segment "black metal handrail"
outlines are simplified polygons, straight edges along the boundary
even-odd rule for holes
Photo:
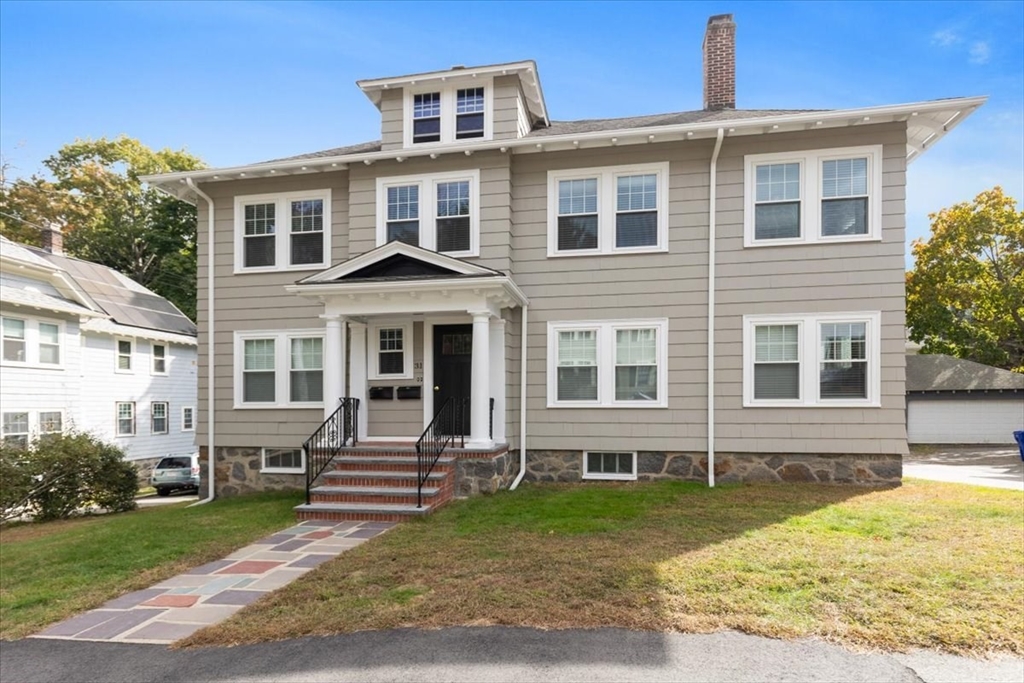
[[[448,397],[437,412],[431,422],[416,443],[417,463],[417,507],[422,509],[422,492],[423,486],[444,450],[455,438],[457,422],[460,422],[459,415],[461,411],[457,410],[461,403],[459,399]]]
[[[303,447],[306,457],[306,504],[310,504],[310,490],[314,482],[344,447],[357,445],[358,437],[358,417],[359,399],[350,397],[340,398],[340,404],[336,411],[322,423],[318,429],[304,442]]]

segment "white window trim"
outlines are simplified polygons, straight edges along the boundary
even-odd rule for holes
[[[669,215],[669,177],[670,165],[668,161],[655,163],[548,171],[548,258],[564,257],[665,252],[669,251],[668,237]],[[648,174],[658,175],[657,186],[657,244],[652,246],[629,247],[615,248],[615,226],[617,189],[616,180],[617,176]],[[558,181],[597,177],[598,183],[598,245],[597,249],[558,251]]]
[[[6,410],[0,413],[0,442],[9,437],[17,437],[24,436],[26,439],[26,446],[31,447],[36,435],[33,430],[34,423],[38,428],[38,417],[33,421],[33,411],[27,410],[13,409],[15,410]],[[8,432],[4,431],[3,416],[9,414],[26,414],[26,432]]]
[[[637,481],[637,452],[625,450],[619,451],[612,450],[600,451],[583,451],[582,473],[581,478],[584,480],[602,480],[633,481]],[[606,473],[589,473],[587,469],[588,457],[592,453],[601,453],[632,454],[632,474]]]
[[[289,401],[291,371],[290,354],[291,340],[295,338],[319,338],[324,340],[323,353],[327,354],[325,329],[256,331],[234,332],[234,369],[233,373],[234,393],[234,410],[269,409],[292,409],[323,408],[323,402],[293,402]],[[244,341],[252,339],[275,339],[275,402],[243,402]],[[321,363],[325,366],[322,371],[326,377],[326,363]]]
[[[744,163],[744,246],[748,248],[820,243],[878,241],[882,239],[882,213],[883,149],[881,145],[864,146],[754,155],[745,155]],[[868,233],[864,235],[841,236],[821,236],[821,207],[822,199],[820,169],[824,161],[866,156],[868,163]],[[792,163],[800,163],[800,222],[801,234],[799,238],[770,239],[756,240],[754,236],[754,218],[756,199],[756,165]]]
[[[416,148],[428,148],[456,144],[493,140],[494,98],[493,78],[477,77],[440,86],[436,81],[430,84],[403,88],[403,147],[407,149]],[[457,93],[458,89],[476,88],[483,87],[485,100],[484,115],[484,137],[455,139],[456,127]],[[440,139],[436,142],[413,142],[413,119],[415,95],[440,92],[441,111],[440,116]]]
[[[166,435],[170,433],[170,405],[168,401],[152,401],[150,404],[150,431],[152,435]],[[156,431],[154,428],[155,412],[154,407],[159,404],[165,406],[164,412],[165,428],[163,431]]]
[[[463,171],[430,174],[384,177],[378,177],[376,183],[377,206],[376,219],[376,246],[381,246],[387,243],[387,188],[395,186],[419,185],[420,210],[419,247],[436,252],[437,229],[436,224],[437,201],[436,196],[436,185],[443,182],[470,181],[470,247],[469,251],[443,252],[447,255],[460,258],[475,257],[479,256],[480,235],[480,169],[471,169]]]
[[[195,406],[181,406],[181,424],[180,431],[185,432],[194,432],[196,429],[196,415]],[[191,411],[191,427],[186,427],[185,415],[186,411]]]
[[[0,366],[56,370],[65,370],[68,347],[65,322],[59,319],[39,318],[20,315],[3,314],[0,318],[23,321],[25,325],[25,361],[11,361],[2,359],[2,322],[0,322]],[[59,364],[45,363],[40,361],[40,349],[41,337],[39,329],[40,324],[56,325],[58,328]]]
[[[304,449],[291,449],[269,448],[265,447],[261,449],[261,467],[260,472],[270,474],[301,474],[305,472],[306,464],[306,454]],[[266,466],[267,450],[298,450],[301,455],[301,467],[297,468],[271,467]]]
[[[879,311],[799,314],[745,315],[743,321],[743,407],[774,407],[783,408],[804,407],[827,408],[870,407],[881,408],[881,315]],[[867,399],[821,399],[819,377],[820,323],[853,322],[866,324],[867,357],[868,367],[867,383],[868,395]],[[754,399],[754,389],[755,325],[797,325],[799,337],[799,373],[800,399]]]
[[[412,365],[413,361],[413,325],[409,322],[398,322],[394,323],[376,322],[369,326],[370,364],[368,375],[369,380],[411,379],[414,377]],[[403,334],[403,372],[398,374],[379,374],[379,356],[380,352],[379,335],[381,329],[401,329]]]
[[[135,437],[138,433],[138,424],[137,404],[133,401],[115,401],[115,408],[114,433],[116,438],[126,438]],[[120,433],[120,416],[119,406],[123,404],[127,404],[132,406],[132,415],[133,431],[130,433]]]
[[[547,323],[547,408],[618,408],[663,409],[668,407],[668,341],[669,327],[668,318],[655,319],[580,321],[555,321]],[[619,401],[614,399],[615,337],[615,330],[657,328],[658,401]],[[598,397],[596,401],[557,401],[557,384],[558,332],[569,330],[597,330]]]
[[[321,270],[331,265],[332,215],[331,188],[304,191],[251,195],[238,195],[234,199],[234,274],[261,273],[283,271],[298,271]],[[297,200],[322,200],[324,205],[323,230],[323,260],[319,263],[290,265],[290,245],[291,225],[290,202]],[[244,267],[244,205],[259,203],[275,203],[275,266]]]
[[[114,372],[118,374],[134,374],[135,370],[135,358],[136,344],[135,339],[126,337],[115,337],[114,342]],[[122,355],[120,352],[120,342],[128,342],[131,349],[128,355],[129,359],[129,369],[120,369],[119,364],[119,360]]]
[[[150,345],[151,375],[156,376],[165,376],[169,374],[169,364],[170,358],[169,349],[169,345],[152,342]],[[161,372],[156,370],[156,362],[158,359],[155,353],[155,347],[159,346],[164,348],[164,355],[162,359],[164,362],[164,370]]]
[[[64,434],[67,428],[65,411],[62,409],[42,409],[35,411],[30,411],[33,415],[29,416],[33,421],[29,424],[34,424],[38,436],[54,434]],[[61,430],[58,432],[42,432],[41,417],[42,413],[59,413],[61,417]]]

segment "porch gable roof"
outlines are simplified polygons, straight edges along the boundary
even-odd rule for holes
[[[295,285],[334,284],[346,281],[422,279],[505,276],[501,272],[436,252],[397,241],[393,241],[339,264],[299,280]]]

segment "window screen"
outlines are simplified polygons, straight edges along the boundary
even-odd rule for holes
[[[386,238],[387,242],[399,241],[416,246],[419,246],[419,186],[415,185],[387,187],[387,201]]]
[[[567,330],[558,332],[557,367],[557,397],[559,401],[596,401],[598,396],[597,337],[597,330]]]
[[[760,165],[756,166],[755,225],[755,239],[764,240],[800,237],[800,163],[782,163]]]
[[[657,231],[658,216],[657,185],[657,174],[646,174],[645,175],[619,176],[616,180],[617,189],[616,222],[616,248],[624,248],[657,245],[658,238]]]
[[[867,398],[867,377],[868,373],[866,331],[867,325],[861,321],[857,323],[824,323],[820,325],[820,337],[821,341],[820,354],[819,382],[821,399],[834,399]]]
[[[436,246],[437,252],[458,252],[470,250],[470,181],[457,181],[438,183],[436,187],[437,197]]]
[[[822,161],[822,185],[821,232],[823,236],[852,235],[864,235],[868,233],[868,162],[867,158],[853,158]]]
[[[585,178],[558,181],[557,247],[559,251],[568,250],[595,249],[598,247],[598,178]]]
[[[754,399],[799,399],[799,378],[800,374],[799,353],[799,326],[794,324],[787,325],[759,325],[755,327],[754,394]]]

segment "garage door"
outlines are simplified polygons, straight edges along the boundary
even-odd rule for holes
[[[1024,430],[1024,401],[1016,399],[934,400],[912,399],[908,400],[908,439],[910,443],[983,444],[1010,444],[1014,442],[1012,432],[1016,430]]]

